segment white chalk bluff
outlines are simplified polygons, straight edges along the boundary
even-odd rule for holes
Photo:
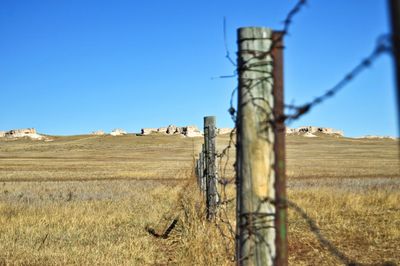
[[[200,131],[196,126],[192,125],[188,126],[180,127],[173,125],[169,125],[168,127],[152,128],[142,128],[141,130],[141,134],[144,135],[156,134],[159,133],[167,135],[181,135],[187,137],[202,137],[202,133]]]
[[[7,139],[8,139],[29,138],[35,140],[49,140],[49,138],[45,136],[38,134],[35,128],[26,128],[22,129],[15,129],[7,131],[0,131],[0,137],[3,137]]]
[[[337,130],[332,128],[328,128],[311,126],[301,126],[303,127],[295,128],[286,128],[286,135],[302,135],[306,137],[318,137],[314,134],[319,133],[320,133],[328,135],[344,137],[344,132],[341,130]]]
[[[168,127],[152,128],[142,128],[141,130],[141,134],[144,135],[156,134],[159,133],[167,135],[181,135],[187,137],[201,137],[204,135],[203,134],[196,126],[192,125],[188,126],[180,127],[173,125],[169,125]],[[233,129],[231,128],[217,128],[216,131],[218,135],[229,134],[230,134]]]

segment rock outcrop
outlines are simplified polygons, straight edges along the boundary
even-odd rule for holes
[[[141,130],[141,134],[143,135],[147,135],[158,132],[158,129],[156,128],[142,128]]]
[[[391,136],[381,136],[371,135],[367,135],[365,136],[357,137],[357,139],[386,139],[397,140],[398,138]]]
[[[229,134],[231,133],[233,129],[231,128],[219,128],[218,127],[217,132],[218,135]]]
[[[312,138],[317,137],[317,136],[309,132],[307,132],[302,136],[307,137],[311,138],[310,137]]]
[[[117,136],[126,135],[127,133],[125,130],[121,129],[114,129],[110,134],[110,135],[115,136]]]
[[[30,134],[37,134],[36,129],[32,128],[27,128],[23,129],[14,129],[6,132],[5,135],[7,137],[23,137]]]
[[[0,138],[5,137],[5,135],[6,131],[0,131]]]
[[[183,134],[183,127],[176,127],[176,128],[173,134]]]
[[[98,131],[94,131],[90,134],[95,135],[99,135],[97,136],[105,135],[105,132],[102,130],[96,130]]]
[[[178,130],[178,127],[173,125],[170,125],[167,127],[166,134],[172,135],[170,134],[180,134],[181,132],[182,131]]]
[[[199,129],[195,126],[191,125],[193,126],[187,126],[182,128],[182,134],[187,137],[201,137],[202,135],[202,134]]]
[[[193,125],[185,126],[181,127],[173,125],[169,125],[168,127],[152,128],[142,128],[141,130],[141,134],[144,135],[156,134],[156,133],[168,135],[181,135],[187,137],[199,137],[203,136],[202,132],[195,126]],[[232,130],[231,128],[219,128],[216,130],[217,134],[230,134]]]
[[[302,126],[304,127],[294,128],[286,128],[286,135],[303,135],[307,133],[313,134],[314,135],[316,133],[320,133],[330,135],[340,136],[344,136],[344,132],[340,130],[338,130],[331,128],[318,127],[310,126]]]
[[[4,137],[8,139],[11,139],[26,138],[24,137],[36,140],[44,140],[49,139],[48,137],[41,135],[37,133],[36,129],[32,128],[27,128],[23,129],[15,129],[8,131],[4,132]]]
[[[173,125],[169,125],[168,127],[152,128],[142,128],[141,130],[141,134],[143,135],[147,135],[155,133],[158,133],[168,135],[182,135],[188,137],[198,137],[202,136],[202,134],[199,129],[195,126],[188,126],[180,127]]]
[[[160,127],[160,129],[159,127],[157,131],[160,133],[166,134],[167,132],[168,127]]]

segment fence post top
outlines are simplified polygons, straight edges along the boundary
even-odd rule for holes
[[[215,124],[216,120],[216,116],[205,116],[204,119],[204,124],[207,125]]]
[[[272,30],[271,28],[263,27],[242,27],[237,29],[238,40],[239,42],[244,40],[251,39],[270,39],[272,36]]]

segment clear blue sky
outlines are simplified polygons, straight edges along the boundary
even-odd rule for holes
[[[224,58],[223,17],[227,18],[227,37],[232,56],[236,55],[236,28],[244,26],[265,26],[280,30],[286,13],[297,1],[271,0],[164,1],[96,0],[0,0],[0,130],[35,126],[39,132],[58,135],[80,134],[99,129],[109,131],[114,128],[123,128],[131,132],[138,132],[141,127],[157,127],[172,124],[180,125],[195,124],[202,128],[203,115],[216,115],[219,127],[232,127],[232,122],[228,113],[230,93],[237,83],[236,79],[211,79],[216,76],[231,74],[235,68]],[[304,103],[333,85],[358,62],[372,50],[380,34],[389,32],[386,1],[374,0],[357,0],[311,1],[295,19],[290,35],[285,40],[285,78],[286,102]],[[318,107],[291,126],[312,125],[343,129],[348,136],[371,134],[384,135],[397,135],[395,92],[391,57],[384,55],[369,69],[333,99]]]

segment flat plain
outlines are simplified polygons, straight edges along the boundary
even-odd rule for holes
[[[160,135],[140,136],[130,134],[125,136],[95,136],[87,135],[63,137],[54,137],[52,142],[33,141],[25,139],[12,141],[0,140],[0,265],[186,265],[233,265],[233,240],[229,235],[231,225],[234,229],[234,200],[223,207],[224,218],[214,223],[208,223],[204,218],[204,204],[197,189],[193,172],[193,162],[201,147],[202,139]],[[342,265],[345,258],[363,264],[400,263],[398,248],[400,244],[400,187],[399,142],[388,139],[360,139],[338,138],[321,135],[317,138],[307,138],[300,136],[287,136],[287,181],[289,199],[304,212],[300,212],[295,208],[289,208],[289,264],[294,265]],[[220,161],[221,177],[233,178],[234,149]],[[175,218],[179,222],[167,239],[158,238],[148,232],[149,228],[161,233]],[[228,145],[229,136],[225,135],[217,138],[219,153]],[[318,233],[310,229],[310,222],[303,218],[305,213],[319,229]],[[234,195],[234,184],[227,186],[227,195]],[[328,246],[321,240],[321,236],[332,246]]]

